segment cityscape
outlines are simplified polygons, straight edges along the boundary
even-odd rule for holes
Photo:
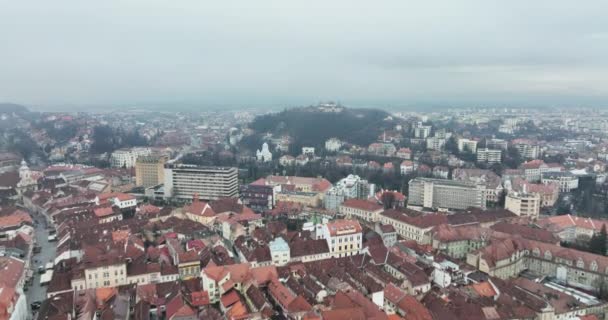
[[[106,0],[98,2],[58,0],[44,2],[8,1],[0,7],[0,320],[608,320],[608,7],[607,1],[488,1],[428,2],[414,0],[354,1],[210,1]]]
[[[351,108],[332,101],[277,112],[233,111],[207,113],[162,113],[142,111],[99,113],[32,112],[19,105],[3,105],[3,151],[0,158],[2,265],[4,312],[12,318],[67,319],[456,319],[603,319],[606,308],[608,182],[606,178],[608,118],[597,110],[560,111],[499,108],[456,109],[445,112],[395,112]],[[336,122],[310,131],[311,123]]]

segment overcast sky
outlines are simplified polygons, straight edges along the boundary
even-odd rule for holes
[[[297,105],[332,99],[359,106],[504,106],[608,106],[608,0],[563,1],[488,1],[378,1],[334,0],[306,1],[284,0],[210,1],[200,0],[82,1],[54,0],[50,1],[0,0],[0,102],[12,102],[38,106],[132,106],[159,105],[232,106]]]

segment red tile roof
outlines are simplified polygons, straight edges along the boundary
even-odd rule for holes
[[[382,210],[383,208],[381,205],[375,202],[370,201],[361,199],[346,199],[342,204],[342,206],[359,209],[359,210],[372,211]]]
[[[349,234],[362,233],[362,228],[358,221],[356,220],[338,219],[340,220],[334,220],[327,223],[327,227],[331,235],[334,236],[340,235],[340,236]]]

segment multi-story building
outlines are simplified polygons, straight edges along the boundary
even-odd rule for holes
[[[276,266],[282,266],[290,262],[291,258],[290,253],[290,249],[288,243],[281,237],[276,237],[275,239],[269,242],[269,247],[271,255],[272,260],[272,264]]]
[[[541,176],[541,183],[546,184],[554,183],[558,185],[560,192],[569,192],[573,190],[578,188],[578,184],[579,180],[577,176],[569,172],[544,172]]]
[[[511,141],[511,145],[516,149],[522,158],[527,159],[536,159],[540,157],[540,146],[536,142],[526,139],[516,139]]]
[[[131,168],[135,166],[137,158],[140,156],[146,156],[151,154],[151,148],[146,148],[136,147],[138,148],[124,149],[120,149],[113,152],[110,159],[110,163],[112,167],[116,167],[120,168],[122,167],[127,168]]]
[[[481,148],[477,150],[477,162],[487,163],[490,164],[501,163],[502,152],[501,150],[497,150],[485,148]]]
[[[429,214],[425,215],[411,216],[396,210],[390,209],[384,211],[379,214],[379,222],[385,225],[392,225],[396,231],[401,237],[412,240],[422,244],[429,244],[429,238],[425,235],[435,227],[448,222],[446,215],[440,214]]]
[[[349,199],[340,205],[339,209],[339,213],[344,216],[348,218],[356,218],[364,220],[370,222],[374,222],[378,221],[378,216],[383,210],[383,206],[377,203],[366,200],[360,199]]]
[[[416,167],[415,163],[410,160],[404,160],[400,165],[400,171],[402,175],[406,175],[407,174],[415,171]]]
[[[425,178],[416,178],[409,181],[409,195],[408,206],[416,207],[446,209],[456,209],[463,210],[471,207],[486,208],[486,200],[485,185],[469,181],[460,181]]]
[[[139,186],[150,187],[164,183],[164,166],[167,161],[168,160],[166,156],[158,155],[151,155],[147,156],[141,156],[137,157],[135,166],[136,178],[136,185]]]
[[[526,270],[539,275],[554,277],[558,281],[568,285],[582,288],[588,290],[598,292],[607,285],[606,274],[608,270],[608,257],[585,252],[553,244],[519,238],[507,238],[494,241],[489,245],[467,255],[467,263],[488,274],[503,279],[514,277]]]
[[[505,201],[505,209],[510,211],[519,216],[523,216],[527,217],[536,218],[540,215],[540,209],[541,199],[539,193],[517,192],[512,192],[507,195]]]
[[[240,186],[240,198],[243,204],[248,207],[257,212],[261,212],[273,209],[273,197],[274,191],[272,186],[253,184],[254,183]]]
[[[81,286],[74,289],[80,289],[78,290],[106,287],[116,287],[127,283],[127,266],[124,257],[111,255],[101,255],[94,258],[90,257],[90,259],[84,261],[84,281],[85,287]],[[77,280],[75,277],[73,280]]]
[[[508,142],[507,141],[502,139],[498,139],[494,138],[495,139],[487,139],[486,142],[486,148],[492,149],[503,150],[507,150],[508,146]]]
[[[475,154],[477,150],[477,145],[478,141],[464,138],[460,138],[459,140],[458,138],[458,148],[459,152],[463,152],[467,151],[471,153]]]
[[[422,122],[418,122],[414,128],[414,137],[420,139],[425,139],[430,136],[432,126],[423,125]]]
[[[426,148],[430,150],[442,150],[446,143],[447,139],[443,138],[435,137],[430,137],[426,139]]]
[[[499,200],[504,190],[502,183],[501,178],[492,171],[491,170],[477,169],[471,169],[455,168],[452,173],[452,179],[459,181],[469,181],[485,185],[485,195],[487,203],[495,203],[499,202]]]
[[[222,167],[202,166],[172,163],[165,165],[164,182],[164,194],[165,198],[175,198],[185,200],[191,200],[194,194],[198,194],[199,198],[205,200],[216,200],[220,198],[233,197],[238,196],[238,172],[237,168],[231,167]]]
[[[525,179],[531,182],[540,182],[543,174],[549,172],[554,173],[563,171],[563,167],[556,163],[551,163],[547,164],[542,160],[537,159],[523,163],[520,167],[524,172]]]
[[[573,216],[569,214],[567,215],[553,216],[539,220],[537,223],[538,226],[553,233],[557,234],[561,241],[572,242],[579,240],[583,240],[585,241],[589,239],[595,234],[601,231],[601,230],[604,225],[608,225],[608,220],[593,219],[584,217]]]
[[[337,182],[335,185],[325,192],[324,199],[324,207],[329,210],[337,210],[342,203],[347,199],[362,198],[368,198],[374,191],[374,185],[356,175],[351,174]]]
[[[359,254],[362,249],[362,228],[358,221],[341,219],[342,220],[337,220],[331,221],[323,225],[321,231],[322,238],[326,240],[332,257],[345,257]]]

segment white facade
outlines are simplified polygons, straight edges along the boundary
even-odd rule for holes
[[[326,240],[332,257],[345,257],[359,254],[362,249],[362,229],[359,223],[355,220],[337,220],[326,223],[322,227],[322,238]]]
[[[271,152],[270,152],[268,144],[265,142],[264,142],[261,150],[257,150],[256,154],[257,160],[257,161],[262,162],[271,162],[273,157]]]
[[[165,166],[164,183],[164,198],[176,197],[177,198],[191,200],[194,194],[198,194],[199,198],[205,200],[215,200],[226,197],[234,197],[238,196],[238,173],[237,168],[231,167],[211,167],[180,164],[173,164]]]
[[[458,140],[458,148],[459,152],[469,151],[470,152],[475,154],[477,151],[477,141],[463,138],[459,139]]]
[[[477,150],[477,162],[483,162],[491,164],[500,163],[501,163],[502,150],[496,150],[485,148],[481,148]]]
[[[135,166],[137,158],[140,156],[147,156],[151,154],[151,148],[133,148],[131,149],[122,149],[114,151],[111,156],[110,161],[112,167],[120,167],[131,168]]]
[[[302,155],[307,156],[314,157],[315,155],[315,148],[313,147],[302,147]]]
[[[325,148],[327,151],[334,152],[338,151],[341,147],[342,147],[343,143],[342,141],[336,138],[331,138],[325,141]]]

